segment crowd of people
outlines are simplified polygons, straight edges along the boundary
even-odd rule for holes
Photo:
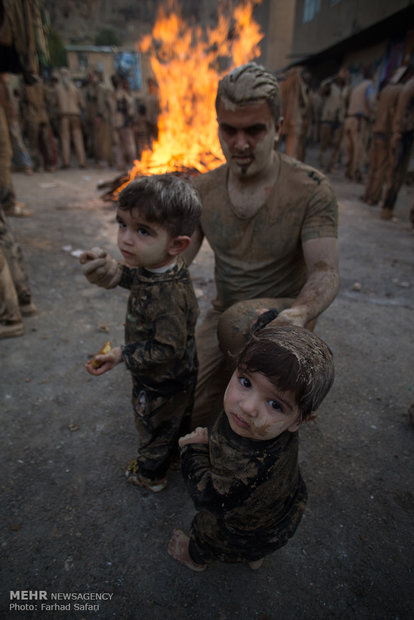
[[[367,185],[361,199],[369,205],[382,204],[381,219],[392,219],[395,202],[408,168],[414,128],[412,97],[414,86],[414,74],[412,66],[403,66],[394,71],[388,80],[382,80],[377,93],[371,69],[363,69],[363,79],[351,88],[349,70],[343,66],[334,76],[324,79],[316,88],[309,70],[296,67],[279,76],[282,106],[279,148],[288,155],[305,163],[308,147],[319,148],[319,168],[328,174],[342,166],[347,179]],[[148,94],[133,95],[128,78],[122,74],[112,75],[109,83],[98,70],[90,70],[86,79],[75,84],[67,68],[48,71],[48,79],[39,77],[28,85],[22,76],[18,87],[12,87],[9,74],[0,74],[0,86],[12,150],[12,169],[30,174],[41,169],[48,171],[72,166],[72,147],[78,164],[82,168],[89,164],[125,171],[130,169],[146,148],[150,149],[158,134],[157,122],[159,110],[156,83],[149,79]]]
[[[68,69],[64,67],[59,70],[50,70],[45,78],[39,76],[28,85],[22,77],[12,85],[9,74],[0,74],[1,85],[13,154],[13,170],[31,174],[39,170],[52,171],[58,168],[70,168],[72,160],[72,146],[79,166],[85,168],[88,160],[99,166],[115,167],[123,171],[131,168],[135,160],[139,159],[143,150],[150,147],[157,136],[158,102],[155,83],[150,79],[149,93],[138,98],[131,92],[129,81],[122,73],[111,75],[111,85],[104,82],[102,74],[96,70],[90,70],[86,79],[75,83]]]
[[[14,300],[18,291],[27,314],[35,311],[21,250],[15,242],[6,216],[27,216],[31,213],[16,197],[10,171],[20,171],[30,175],[39,170],[52,172],[58,168],[67,169],[76,161],[80,168],[92,165],[126,171],[140,158],[144,149],[150,149],[158,134],[158,99],[156,82],[148,80],[148,94],[136,96],[131,90],[127,76],[119,73],[112,76],[109,84],[98,70],[91,70],[82,82],[75,82],[67,68],[47,71],[47,77],[22,74],[12,80],[8,73],[0,73],[1,180],[1,279],[7,285],[9,305],[11,296]],[[369,206],[381,205],[380,218],[393,221],[395,204],[409,165],[414,132],[414,73],[412,65],[399,67],[375,90],[372,71],[365,69],[361,80],[351,88],[349,70],[342,66],[335,75],[325,79],[315,88],[310,72],[298,66],[278,76],[281,95],[281,112],[273,148],[299,161],[306,162],[308,146],[319,150],[319,169],[327,174],[338,170],[341,164],[346,178],[365,185],[360,199]],[[19,304],[14,301],[12,310],[1,314],[0,337],[20,335],[24,332]],[[7,287],[3,283],[1,297]]]
[[[12,298],[21,297],[20,304],[30,313],[35,311],[21,250],[15,242],[6,216],[27,216],[32,213],[16,198],[10,171],[20,171],[30,175],[39,170],[52,172],[58,168],[67,169],[76,161],[81,169],[91,164],[127,172],[141,156],[144,149],[151,149],[158,134],[158,99],[156,82],[148,80],[148,94],[132,94],[127,76],[121,73],[112,76],[109,84],[98,70],[91,70],[82,82],[74,82],[67,67],[49,70],[44,78],[36,74],[23,72],[12,80],[9,74],[0,72],[1,214],[0,221],[2,297],[6,296],[0,322],[0,337],[20,335],[24,332],[19,303],[13,302],[11,311],[3,311]],[[381,205],[380,218],[390,221],[394,219],[394,207],[409,166],[414,130],[414,71],[412,65],[398,67],[376,90],[371,69],[365,69],[361,80],[351,88],[349,70],[342,66],[334,76],[324,79],[316,89],[309,70],[295,67],[278,76],[281,95],[281,111],[273,148],[299,161],[306,162],[308,146],[319,150],[319,169],[327,174],[337,170],[342,165],[346,179],[366,185],[359,198],[369,206]]]
[[[83,84],[75,85],[67,68],[50,71],[48,80],[33,72],[22,72],[13,81],[8,73],[0,73],[0,339],[24,335],[23,316],[36,313],[37,309],[33,301],[22,250],[13,235],[8,218],[30,216],[30,210],[16,198],[11,172],[22,172],[30,175],[38,171],[53,172],[58,168],[67,169],[73,164],[72,146],[80,168],[86,168],[88,159],[98,166],[113,167],[126,172],[140,156],[144,148],[150,148],[157,134],[158,101],[154,82],[150,83],[150,91],[145,100],[133,98],[127,78],[120,74],[112,76],[112,88],[105,85],[99,71],[91,71]]]
[[[391,221],[394,217],[393,211],[398,194],[408,169],[414,132],[414,73],[412,65],[399,67],[375,89],[372,70],[368,67],[363,69],[361,79],[351,88],[349,70],[342,66],[336,75],[323,80],[317,87],[311,86],[312,80],[308,70],[294,68],[280,76],[282,95],[282,115],[284,119],[281,137],[287,154],[302,161],[306,161],[306,145],[320,146],[319,168],[328,173],[338,169],[341,161],[346,179],[365,184],[365,190],[360,198],[369,206],[381,205],[380,218]]]

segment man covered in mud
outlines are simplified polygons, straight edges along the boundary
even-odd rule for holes
[[[337,201],[327,180],[320,172],[275,150],[281,129],[279,85],[274,76],[255,63],[249,63],[233,70],[219,82],[216,103],[219,137],[226,164],[197,178],[194,184],[200,194],[203,206],[201,222],[186,253],[187,262],[191,262],[206,237],[214,253],[217,296],[197,334],[197,343],[200,366],[193,425],[205,424],[215,419],[221,410],[223,394],[231,373],[217,338],[217,323],[223,312],[232,307],[234,312],[230,327],[236,332],[249,326],[261,311],[271,308],[279,312],[276,322],[312,328],[318,315],[331,304],[338,290],[337,241]]]

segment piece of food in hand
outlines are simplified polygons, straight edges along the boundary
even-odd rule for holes
[[[81,254],[80,259],[80,263],[83,264],[96,259],[99,258],[104,258],[107,256],[107,252],[99,247],[95,247],[91,249],[92,250],[85,251]]]
[[[107,340],[98,353],[97,355],[102,355],[106,354],[110,352],[112,348],[111,342]],[[88,362],[93,368],[98,369],[102,364],[102,362],[97,361],[96,356],[95,356]]]

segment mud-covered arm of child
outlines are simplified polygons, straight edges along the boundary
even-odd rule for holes
[[[98,247],[95,247],[90,250],[82,253],[79,258],[83,273],[89,282],[98,286],[108,289],[114,288],[120,283],[123,267],[120,263],[108,255],[106,251]]]
[[[208,444],[209,441],[208,436],[208,429],[204,427],[197,427],[195,430],[179,438],[178,443],[180,448],[182,448],[186,445],[193,444],[193,443]]]
[[[222,518],[226,512],[241,504],[251,492],[249,485],[239,479],[230,480],[225,475],[214,470],[211,465],[208,444],[204,439],[209,437],[207,429],[198,427],[193,433],[180,438],[179,443],[181,450],[181,467],[185,483],[197,510],[206,509],[218,518]]]
[[[143,330],[138,341],[122,345],[122,355],[127,368],[132,372],[153,372],[169,363],[175,363],[183,357],[187,346],[187,332],[186,313],[179,311],[172,313],[164,309],[174,307],[169,297],[164,297],[165,308],[160,308],[160,311],[149,312],[146,320],[152,329],[148,331]]]
[[[85,367],[88,373],[95,376],[99,376],[111,370],[114,366],[123,361],[121,347],[114,347],[109,353],[96,355],[94,359],[98,365],[98,367],[93,366],[90,359],[85,365]]]

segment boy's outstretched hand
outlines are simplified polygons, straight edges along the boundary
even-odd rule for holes
[[[116,287],[120,281],[122,270],[121,265],[114,259],[109,256],[107,252],[97,247],[95,247],[90,250],[82,253],[79,258],[83,273],[90,283],[95,284],[104,288],[108,289]]]
[[[105,373],[113,368],[114,366],[122,361],[122,353],[120,347],[114,347],[109,353],[105,354],[99,354],[94,358],[99,365],[97,369],[91,364],[92,360],[90,360],[84,365],[88,373],[95,376],[99,376]]]
[[[193,443],[199,443],[208,444],[209,440],[208,435],[208,429],[204,427],[198,427],[190,433],[183,436],[183,437],[179,438],[178,443],[180,448],[186,445]]]

